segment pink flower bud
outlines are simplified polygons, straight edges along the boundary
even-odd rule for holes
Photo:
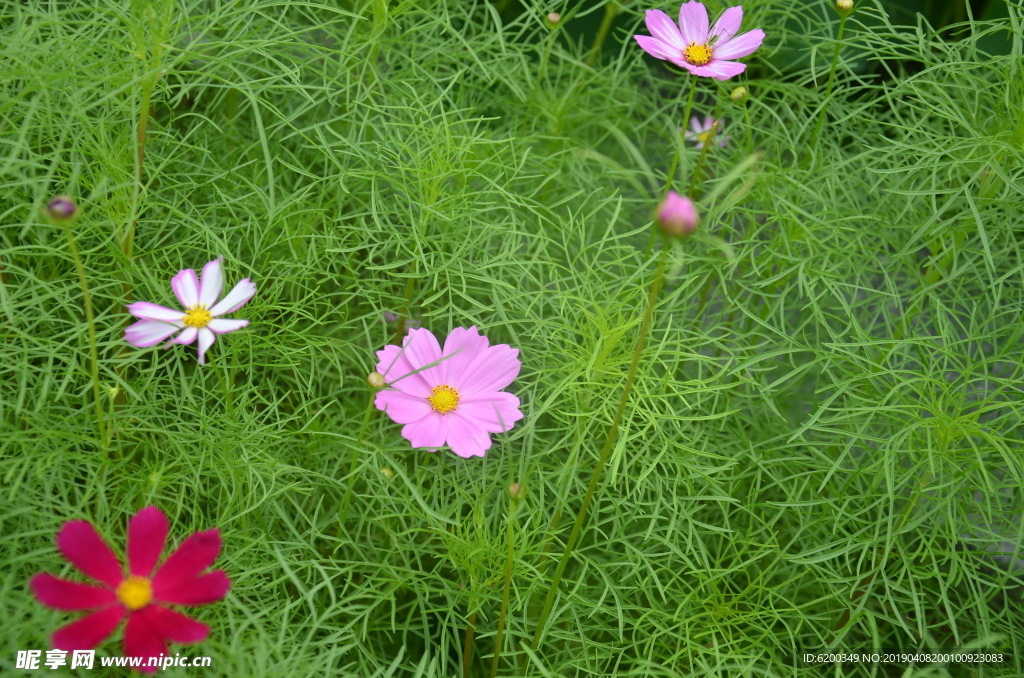
[[[657,218],[664,232],[671,237],[687,237],[697,228],[699,217],[694,203],[688,198],[680,195],[674,191],[669,191],[665,198],[658,207]]]
[[[72,219],[77,216],[78,209],[71,197],[64,195],[57,195],[50,200],[44,210],[50,218],[56,221],[63,221]]]

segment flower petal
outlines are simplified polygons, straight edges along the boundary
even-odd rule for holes
[[[741,6],[734,6],[725,10],[715,23],[710,32],[710,36],[717,36],[716,47],[720,47],[728,42],[739,29],[741,25],[743,13]]]
[[[131,575],[148,578],[163,551],[168,531],[168,522],[165,514],[153,505],[142,509],[131,519],[128,526],[127,543],[127,559]]]
[[[764,32],[760,29],[755,29],[734,38],[724,45],[718,46],[717,44],[713,49],[713,54],[714,60],[731,60],[747,56],[757,50],[762,44],[764,37]]]
[[[411,424],[431,414],[433,410],[426,398],[413,396],[397,390],[383,390],[376,393],[375,405],[378,409],[383,411],[394,421],[399,424]]]
[[[508,392],[498,392],[485,395],[461,399],[456,410],[461,417],[474,421],[486,431],[492,433],[504,432],[510,430],[524,416],[520,410],[520,401],[518,397]]]
[[[30,582],[30,586],[40,603],[60,610],[79,610],[96,608],[111,604],[118,603],[115,593],[111,590],[92,586],[59,578],[47,573],[42,573],[33,577]]]
[[[246,327],[250,321],[243,319],[230,319],[216,318],[207,323],[207,328],[216,334],[223,334],[237,330]]]
[[[659,10],[647,10],[645,16],[645,23],[652,36],[663,44],[673,48],[678,51],[683,50],[686,46],[678,27],[667,14]]]
[[[205,327],[198,330],[198,365],[205,365],[205,355],[207,351],[213,344],[217,336],[209,329]]]
[[[167,347],[169,348],[170,344],[176,344],[189,345],[194,342],[198,335],[198,329],[194,327],[185,327],[185,329],[176,337],[170,340]]]
[[[104,542],[91,524],[82,520],[66,522],[59,532],[56,539],[57,547],[68,561],[88,576],[113,588],[118,586],[124,577],[121,565],[108,545]]]
[[[212,566],[218,555],[221,548],[221,539],[217,528],[191,535],[170,555],[153,576],[152,581],[153,591],[169,589],[195,578],[204,570]]]
[[[461,381],[466,369],[470,367],[480,352],[486,350],[489,345],[488,339],[480,334],[475,325],[467,329],[459,327],[452,330],[445,342],[441,367],[442,383],[449,384],[455,384]]]
[[[95,612],[72,623],[59,628],[52,634],[51,643],[55,649],[68,651],[93,649],[114,632],[124,616],[126,609],[120,605],[114,605],[106,609]]]
[[[177,298],[184,308],[188,309],[194,306],[198,303],[199,295],[199,282],[196,273],[193,269],[184,269],[172,278],[171,283],[172,288]]]
[[[409,359],[407,352],[397,345],[387,345],[381,350],[376,352],[378,359],[376,371],[383,375],[388,385],[407,394],[425,398],[431,395],[432,388],[438,384],[428,385],[420,373],[415,372],[415,369]]]
[[[126,307],[129,313],[139,319],[162,321],[168,323],[179,323],[179,326],[185,315],[183,311],[173,309],[156,304],[145,302],[136,302]]]
[[[432,388],[443,383],[443,374],[439,362],[442,356],[440,345],[433,333],[426,329],[410,329],[403,342],[403,347],[409,362],[418,372],[426,383]],[[424,367],[433,363],[439,364],[429,367]]]
[[[202,270],[199,289],[199,304],[209,309],[216,302],[223,290],[222,258],[218,257],[205,265]]]
[[[681,5],[679,16],[679,26],[685,45],[692,43],[703,44],[707,42],[709,21],[707,11],[703,4],[694,0]]]
[[[144,348],[156,345],[181,328],[183,324],[175,324],[153,320],[140,320],[125,329],[124,338],[131,345],[138,348]]]
[[[123,644],[124,655],[130,657],[141,657],[142,661],[137,670],[146,673],[154,673],[159,667],[159,660],[167,651],[166,643],[157,630],[148,621],[145,612],[152,605],[142,609],[131,612],[125,629]],[[154,658],[155,665],[150,665],[150,658]]]
[[[519,351],[505,344],[501,344],[489,348],[480,354],[466,370],[464,375],[458,383],[452,384],[464,397],[497,392],[507,387],[518,375],[521,368],[521,363],[517,358]]]
[[[256,294],[256,285],[248,278],[244,278],[231,289],[226,296],[209,309],[212,316],[217,316],[233,312],[248,302]]]
[[[410,441],[413,448],[441,448],[445,443],[447,428],[447,416],[432,412],[427,416],[410,424],[404,426],[401,433],[403,437]]]
[[[679,55],[678,50],[675,50],[656,39],[647,36],[639,35],[634,35],[634,37],[643,50],[652,56],[658,59],[666,60]]]
[[[139,617],[140,622],[146,624],[151,632],[162,640],[180,643],[194,643],[203,641],[208,635],[210,630],[208,626],[177,612],[158,605],[150,605],[135,613],[132,618]],[[128,626],[132,624],[131,619]]]
[[[155,599],[160,601],[178,605],[203,605],[224,599],[230,587],[230,581],[223,570],[217,570],[201,576],[169,586],[154,589],[153,594]]]
[[[739,62],[725,61],[715,60],[704,66],[695,66],[688,64],[681,64],[694,75],[705,77],[711,77],[721,80],[726,80],[745,71],[746,65]]]
[[[461,415],[461,404],[458,410],[449,413],[447,423],[448,427],[446,439],[448,445],[454,453],[461,457],[484,456],[487,449],[491,447],[490,435],[475,421]]]

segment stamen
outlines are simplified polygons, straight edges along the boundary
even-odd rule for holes
[[[137,610],[145,607],[152,601],[152,588],[149,579],[143,577],[133,576],[129,576],[121,582],[116,591],[116,595],[118,599],[124,606],[130,610]]]
[[[432,396],[427,398],[428,401],[436,412],[443,414],[454,410],[458,404],[460,397],[458,391],[449,385],[445,384],[432,388]]]
[[[695,66],[703,66],[710,62],[712,55],[711,45],[707,44],[699,44],[692,41],[684,50],[683,54],[686,61]]]
[[[182,318],[182,322],[187,326],[197,328],[203,328],[212,320],[213,316],[205,306],[198,304],[187,309],[186,315]]]

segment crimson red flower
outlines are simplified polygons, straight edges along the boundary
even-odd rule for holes
[[[156,672],[157,666],[146,666],[149,658],[167,654],[166,642],[195,643],[204,640],[209,632],[208,626],[161,605],[201,605],[221,600],[227,593],[231,583],[223,570],[202,573],[213,564],[221,548],[219,529],[191,534],[159,567],[155,567],[164,549],[168,528],[167,518],[157,507],[142,508],[129,522],[127,541],[128,573],[89,521],[66,521],[55,539],[59,550],[70,563],[102,586],[95,586],[62,579],[45,572],[32,577],[30,585],[40,603],[61,610],[95,610],[90,614],[55,631],[52,637],[53,648],[67,651],[92,649],[111,635],[127,615],[123,644],[124,656],[143,657],[141,671]]]

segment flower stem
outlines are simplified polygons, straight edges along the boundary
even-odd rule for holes
[[[662,198],[666,196],[672,184],[679,163],[684,141],[678,137],[675,144],[676,148],[669,170],[667,174],[665,183],[661,192]],[[692,111],[697,83],[697,76],[690,77],[691,85],[683,117],[683,128],[679,134],[680,137],[684,136],[686,127],[689,123],[689,119]],[[651,229],[649,240],[645,253],[645,260],[650,258],[653,248],[657,229]]]
[[[560,25],[550,27],[548,37],[543,55],[538,69],[537,76],[530,94],[526,107],[521,127],[520,136],[525,134],[527,126],[534,102],[546,68],[550,55],[555,37]]]
[[[605,12],[600,26],[587,58],[586,63],[588,66],[592,66],[596,60],[600,52],[604,42],[610,30],[611,26],[621,7],[616,0],[608,0],[605,6]]]
[[[827,83],[825,96],[816,124],[813,134],[810,146],[812,157],[816,155],[816,151],[820,133],[822,128],[833,89],[845,26],[848,16],[841,17],[836,39],[830,71],[829,78]]]
[[[85,270],[70,224],[62,224],[83,293],[83,302],[87,325],[90,349],[91,375],[96,418],[101,450],[105,461],[107,450],[106,432],[101,397],[101,393],[98,364],[98,347],[92,301]]]
[[[518,506],[518,499],[511,498],[507,527],[506,538],[507,546],[504,570],[502,600],[497,625],[490,677],[495,678],[497,673],[507,612],[509,604],[511,575],[514,555],[514,535],[515,517]]]
[[[468,616],[465,634],[463,650],[463,678],[469,678],[471,671],[471,666],[473,650],[473,640],[475,632],[475,626],[477,615],[477,611],[475,608]],[[469,606],[473,606],[473,600],[470,598]]]
[[[604,468],[610,456],[632,388],[653,315],[662,282],[667,259],[668,247],[664,247],[661,252],[653,281],[649,290],[648,301],[641,325],[624,387],[605,442],[595,467],[585,496],[578,512],[569,537],[550,584],[531,644],[531,649],[538,651],[548,617],[553,606],[559,584],[581,532]]]

